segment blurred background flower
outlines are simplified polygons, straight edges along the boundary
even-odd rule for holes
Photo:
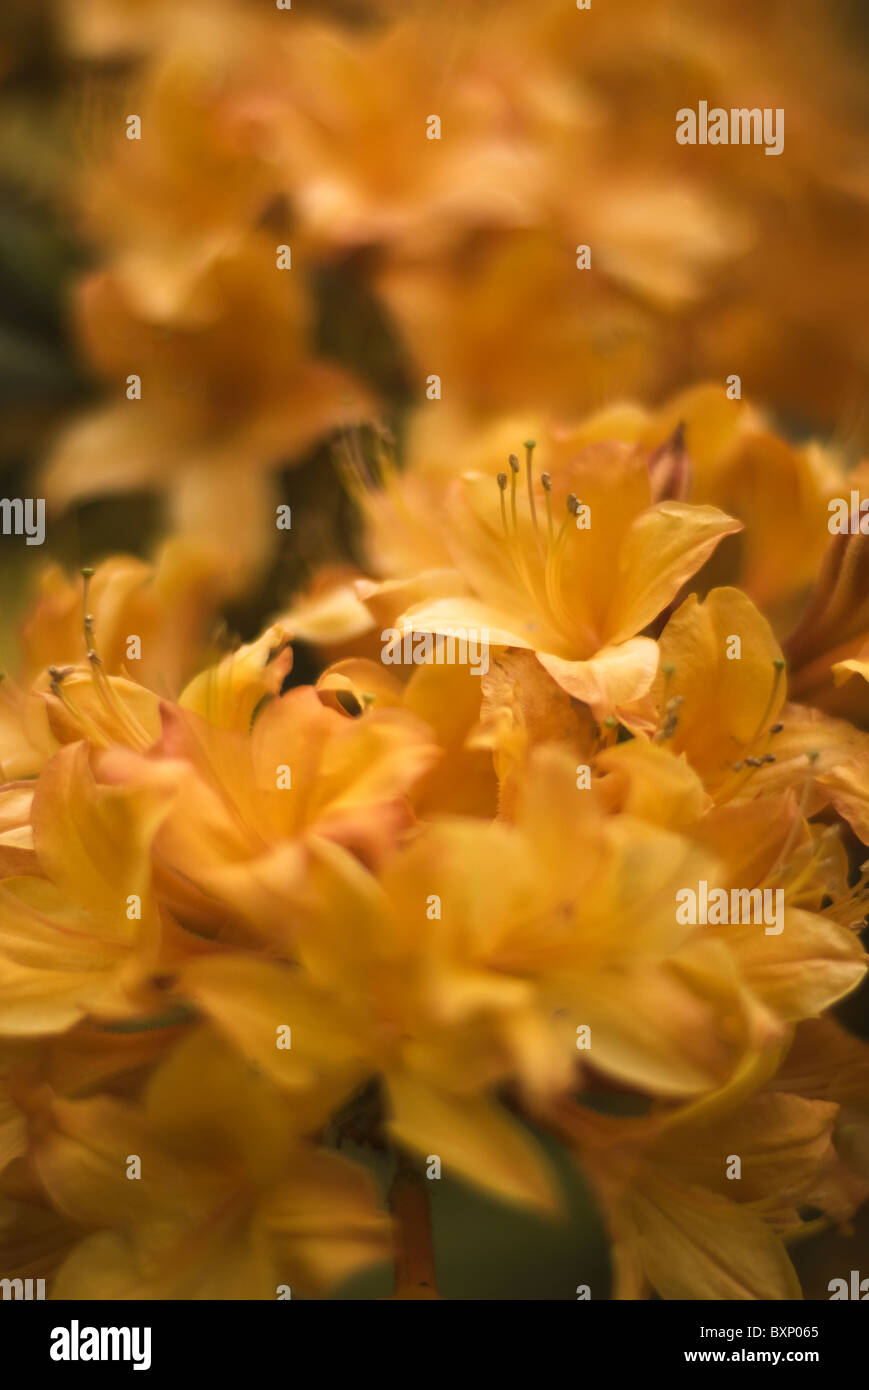
[[[868,442],[869,22],[860,0],[622,0],[581,12],[563,0],[472,0],[327,0],[286,11],[257,0],[5,0],[0,22],[0,495],[46,497],[50,516],[44,548],[0,538],[0,659],[22,682],[0,690],[0,760],[10,775],[29,779],[80,727],[55,689],[30,690],[47,664],[84,661],[80,584],[64,572],[106,559],[90,591],[111,711],[96,701],[98,669],[73,672],[64,692],[99,732],[132,696],[120,674],[131,627],[147,641],[148,719],[237,633],[249,640],[278,612],[304,644],[272,672],[275,694],[318,675],[325,655],[349,658],[321,677],[310,728],[329,727],[370,696],[376,601],[400,613],[422,598],[418,573],[454,565],[444,494],[465,468],[495,476],[529,435],[556,476],[578,450],[615,439],[646,452],[654,502],[722,509],[746,527],[704,563],[698,587],[738,584],[768,617],[812,726],[784,732],[806,756],[827,713],[867,719],[866,548],[860,536],[828,539],[825,506]],[[515,653],[476,705],[459,681],[376,679],[385,731],[424,719],[450,757],[418,778],[413,809],[488,816],[540,729],[589,745],[591,718],[537,688]],[[581,1280],[606,1285],[609,1246],[588,1192],[557,1145],[541,1136],[569,1208],[557,1233],[528,1212],[507,1212],[447,1178],[433,1200],[441,1291],[448,1297],[561,1297]],[[843,1105],[840,1134],[864,1145],[865,1078],[847,1094],[797,1063],[767,1103],[794,1115],[795,1147],[827,1144],[829,1104]],[[783,109],[785,150],[677,145],[675,114],[699,103]],[[382,1244],[364,1189],[344,1192],[359,1240],[301,1265],[315,1290],[321,1267],[349,1273]],[[633,1209],[610,1206],[623,1287],[641,1287],[649,1233],[641,1186]],[[866,765],[854,756],[844,784],[822,761],[810,794],[856,826],[865,825]],[[855,1256],[832,1230],[794,1256],[807,1296],[826,1296],[824,1280]],[[3,864],[31,856],[23,783],[4,802]],[[608,793],[642,803],[641,772],[612,746]],[[117,1259],[152,1249],[153,1212],[142,1209]],[[564,1117],[577,1149],[607,1155],[606,1124],[586,1130]],[[179,1136],[164,1133],[158,1103],[147,1116],[150,1140],[175,1163]],[[839,1016],[865,1036],[864,1006],[852,997]],[[89,1126],[80,1088],[62,1124]],[[255,1220],[271,1233],[281,1208],[269,1196]],[[0,1205],[0,1228],[15,1235],[21,1218]],[[350,1291],[388,1293],[378,1274]],[[723,383],[736,374],[745,399],[727,398]],[[275,526],[279,507],[292,507],[291,530]],[[24,611],[23,665],[13,639]],[[163,1088],[188,1084],[177,1064]],[[660,793],[661,758],[647,772]]]

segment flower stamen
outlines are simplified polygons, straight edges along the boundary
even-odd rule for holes
[[[119,698],[104,670],[103,663],[96,645],[94,630],[94,616],[88,610],[89,589],[93,571],[90,567],[82,570],[83,582],[83,625],[88,661],[91,668],[93,682],[103,705],[110,717],[116,719],[134,746],[149,747],[151,739],[141,723]]]

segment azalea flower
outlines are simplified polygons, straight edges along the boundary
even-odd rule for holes
[[[486,744],[475,735],[480,719],[481,681],[464,665],[422,665],[394,674],[380,663],[360,658],[337,662],[322,673],[316,686],[321,701],[332,708],[357,716],[366,709],[401,709],[424,722],[434,738],[440,755],[408,792],[417,815],[448,812],[481,816],[494,815],[498,801],[498,777]]]
[[[30,818],[33,828],[33,872],[0,880],[0,1031],[6,1034],[44,1034],[66,1029],[83,1016],[120,1017],[142,1010],[137,995],[140,980],[156,967],[161,948],[161,924],[150,889],[150,844],[167,807],[167,797],[154,791],[134,792],[104,787],[94,782],[86,746],[80,743],[61,749],[43,770],[34,794]]]
[[[46,468],[43,485],[50,503],[60,509],[72,499],[136,487],[169,492],[173,527],[221,554],[223,584],[226,589],[263,560],[263,535],[275,534],[279,501],[268,474],[278,463],[295,458],[323,433],[370,416],[372,401],[343,370],[310,354],[305,340],[312,310],[297,276],[277,276],[274,244],[260,237],[217,261],[205,277],[207,291],[217,306],[191,323],[151,312],[145,317],[131,308],[122,285],[108,273],[98,274],[84,288],[79,302],[83,334],[91,345],[95,366],[113,390],[111,403],[75,422],[61,438]],[[141,383],[141,397],[129,399],[127,377],[132,357]],[[239,379],[237,343],[248,341],[246,384]]]
[[[163,704],[161,737],[147,754],[116,748],[102,763],[103,776],[119,784],[172,792],[172,806],[154,846],[156,871],[164,899],[181,920],[219,931],[226,921],[254,923],[260,931],[269,931],[286,921],[287,906],[304,881],[309,835],[327,836],[351,847],[365,859],[374,861],[411,820],[406,794],[439,754],[424,724],[400,710],[370,711],[356,720],[325,706],[310,686],[280,692],[290,658],[284,627],[278,623],[259,640],[193,681],[175,706]]]
[[[629,709],[649,691],[658,666],[654,641],[639,636],[725,536],[740,530],[739,523],[713,507],[691,507],[679,502],[652,502],[648,463],[640,453],[614,445],[593,447],[538,479],[533,472],[533,445],[526,446],[526,489],[519,486],[520,462],[513,454],[509,470],[492,479],[472,474],[459,482],[447,502],[455,567],[454,592],[410,606],[397,621],[399,632],[483,633],[490,645],[530,649],[557,683],[600,716]]]
[[[72,580],[55,564],[41,571],[38,594],[21,629],[22,667],[19,680],[30,683],[49,667],[83,666],[90,650],[98,650],[102,668],[107,674],[134,677],[161,695],[174,696],[207,659],[220,603],[226,591],[217,549],[178,536],[163,545],[152,564],[129,556],[112,556],[85,574],[85,580]],[[129,639],[138,637],[138,647]]]
[[[37,1178],[54,1204],[80,1226],[81,1238],[61,1266],[54,1285],[55,1296],[75,1298],[276,1298],[280,1286],[309,1295],[323,1293],[360,1267],[389,1253],[389,1225],[377,1207],[371,1179],[343,1158],[318,1149],[304,1137],[318,1124],[315,1110],[289,1107],[217,1040],[202,1031],[189,1037],[152,1076],[141,1107],[102,1097],[72,1101],[47,1094],[38,1110],[29,1157]],[[144,1182],[129,1182],[126,1171],[130,1152],[139,1155]],[[233,1095],[233,1114],[228,1113],[223,1097]]]
[[[35,776],[59,746],[86,738],[98,749],[120,744],[144,750],[159,738],[159,694],[177,694],[187,674],[212,650],[218,600],[223,591],[215,554],[179,537],[163,546],[154,566],[122,555],[108,559],[94,571],[87,567],[78,583],[71,581],[58,566],[48,566],[42,573],[37,598],[21,630],[22,661],[18,680],[6,679],[0,687],[0,766],[7,779]]]
[[[800,1299],[800,1285],[784,1244],[807,1224],[802,1212],[813,1208],[838,1218],[858,1196],[848,1184],[832,1143],[837,1106],[770,1089],[756,1091],[740,1104],[631,1121],[614,1120],[566,1106],[554,1122],[593,1177],[612,1228],[617,1298],[645,1298],[651,1288],[665,1299],[748,1300]],[[727,1168],[737,1157],[741,1182],[728,1181]]]

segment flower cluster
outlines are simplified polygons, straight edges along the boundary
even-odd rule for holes
[[[558,1144],[592,1185],[612,1241],[615,1297],[800,1298],[787,1242],[820,1226],[843,1224],[868,1193],[869,1055],[828,1013],[867,970],[859,936],[869,905],[859,846],[869,844],[869,590],[860,473],[845,476],[833,452],[786,445],[756,412],[709,388],[651,414],[634,407],[534,435],[508,420],[448,447],[430,435],[398,473],[380,435],[348,438],[346,474],[361,509],[372,565],[351,583],[314,588],[249,644],[209,655],[214,608],[209,569],[191,547],[170,546],[152,568],[117,557],[75,583],[52,571],[25,626],[21,673],[0,686],[0,1244],[4,1271],[49,1279],[53,1297],[170,1298],[325,1296],[368,1263],[396,1257],[396,1298],[436,1296],[425,1225],[427,1183],[441,1171],[558,1222],[565,1200],[546,1145]],[[396,1168],[388,1203],[348,1141],[384,1152]],[[293,641],[326,653],[315,685],[294,684]],[[828,502],[857,494],[849,534],[829,534]],[[474,633],[486,662],[462,661]]]
[[[126,80],[90,106],[88,158],[69,188],[73,214],[96,264],[77,286],[75,314],[81,350],[106,389],[105,402],[64,433],[49,464],[44,487],[57,505],[97,493],[149,487],[169,494],[172,525],[217,538],[240,572],[262,560],[272,501],[270,470],[295,461],[333,428],[418,399],[435,376],[442,396],[478,423],[515,409],[574,413],[600,407],[617,394],[655,401],[688,382],[740,373],[750,391],[813,423],[861,431],[868,305],[862,264],[868,221],[860,75],[822,0],[805,0],[798,13],[741,0],[703,8],[628,0],[582,12],[564,0],[464,0],[447,6],[378,0],[280,8],[260,0],[215,0],[207,8],[179,0],[55,0],[70,50],[94,63],[123,60]],[[675,141],[675,111],[701,96],[728,109],[754,102],[787,112],[788,158],[768,160],[755,145],[687,149]],[[141,397],[132,410],[124,390],[130,372],[141,378]]]

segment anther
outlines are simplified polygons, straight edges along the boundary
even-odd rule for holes
[[[547,472],[543,472],[541,475],[541,483],[544,489],[547,493],[551,492],[552,483],[551,480],[551,475]]]
[[[520,467],[519,459],[517,455],[511,454],[508,461],[513,472],[518,474]]]
[[[505,537],[509,540],[509,529],[507,521],[506,502],[506,493],[508,482],[507,474],[503,471],[498,473],[497,478],[497,482],[499,489],[499,497],[501,521]]]

